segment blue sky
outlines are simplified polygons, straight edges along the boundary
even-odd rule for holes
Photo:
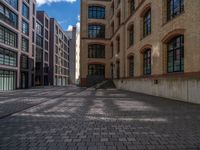
[[[46,11],[49,17],[51,17],[55,18],[62,27],[65,31],[66,30],[72,26],[72,25],[76,25],[80,20],[80,0],[37,0],[38,4],[37,8],[38,10],[42,10]]]

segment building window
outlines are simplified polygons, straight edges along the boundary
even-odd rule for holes
[[[49,42],[45,41],[45,50],[48,50],[48,43]]]
[[[113,58],[114,52],[113,43],[111,43],[111,58]]]
[[[49,53],[45,52],[45,61],[48,61],[48,54]]]
[[[117,16],[118,24],[118,29],[120,27],[121,23],[121,12],[118,12]]]
[[[33,10],[32,8],[33,12],[32,12],[34,16],[35,14],[35,4],[33,2]]]
[[[150,75],[151,73],[151,49],[147,49],[146,51],[145,49],[144,56],[144,75]]]
[[[18,53],[14,52],[11,51],[0,47],[0,64],[3,65],[7,65],[16,67],[17,65],[17,54]]]
[[[0,2],[0,19],[4,21],[10,25],[16,28],[18,28],[18,16],[13,12],[2,4]]]
[[[92,45],[88,45],[88,58],[105,58],[105,45],[93,44]]]
[[[91,64],[89,65],[88,66],[88,75],[91,76],[105,76],[105,66],[101,64]]]
[[[48,32],[49,31],[45,30],[45,38],[48,39]]]
[[[29,40],[23,37],[22,38],[22,51],[28,52],[29,50]]]
[[[144,15],[143,20],[143,37],[145,37],[151,33],[151,10],[147,11]]]
[[[168,70],[167,68],[168,73],[177,72],[183,72],[184,70],[184,36],[182,35],[177,37],[176,37],[171,40],[168,44],[167,59],[168,60],[167,64],[168,64],[167,66]]]
[[[88,37],[91,38],[105,38],[105,25],[89,25],[88,28]]]
[[[129,46],[132,46],[134,43],[134,27],[135,26],[131,25],[128,30],[129,35],[128,33],[129,39]]]
[[[43,47],[43,38],[41,36],[37,35],[36,36],[36,45],[40,47]]]
[[[13,8],[18,9],[18,0],[4,0],[9,4],[13,7]]]
[[[22,31],[25,35],[29,35],[29,25],[26,21],[22,20]]]
[[[47,29],[48,27],[48,20],[49,19],[45,18],[45,25]]]
[[[105,8],[104,7],[96,6],[89,6],[88,13],[88,18],[91,19],[105,19]]]
[[[134,57],[132,56],[128,58],[129,66],[129,77],[134,77]]]
[[[22,9],[22,14],[25,18],[29,19],[29,7],[24,3],[23,2]]]
[[[42,25],[40,25],[37,21],[36,23],[36,33],[41,36],[43,35],[43,29]]]
[[[167,0],[167,20],[170,20],[176,16],[180,14],[184,11],[184,0]]]
[[[17,47],[17,34],[6,28],[0,25],[0,42],[10,46],[18,48]]]
[[[35,29],[35,18],[33,16],[32,28]]]
[[[35,41],[35,34],[36,33],[32,32],[32,43],[36,42]]]
[[[12,90],[16,89],[16,73],[15,71],[1,70],[0,71],[0,91],[5,91]]]
[[[116,63],[116,76],[118,80],[120,77],[120,62],[118,60]]]
[[[129,4],[130,8],[130,15],[132,15],[135,11],[135,0],[130,0]]]
[[[21,68],[24,69],[28,69],[28,56],[24,55],[21,55]]]
[[[117,53],[121,52],[120,51],[120,38],[119,35],[116,39],[117,49]]]

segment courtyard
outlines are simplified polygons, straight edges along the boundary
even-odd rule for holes
[[[66,87],[44,87],[25,90],[19,90],[0,93],[0,150],[56,150],[153,150],[200,150],[200,105],[196,105],[148,95],[114,89],[105,89],[81,88],[74,86]]]

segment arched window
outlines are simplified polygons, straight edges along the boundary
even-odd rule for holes
[[[88,58],[105,58],[105,45],[95,44],[92,44],[88,45]]]
[[[88,37],[91,38],[105,38],[105,25],[95,24],[90,24],[88,27]]]
[[[89,6],[88,11],[88,18],[91,19],[105,19],[105,8],[100,6]]]
[[[167,45],[167,69],[168,73],[177,72],[183,72],[184,70],[184,37],[185,36],[182,35],[178,36],[169,41],[169,43]]]
[[[184,0],[167,0],[167,20],[170,20],[176,16],[180,14],[184,11]]]
[[[128,60],[129,72],[129,77],[134,77],[134,56],[130,56],[129,58],[128,56]]]
[[[143,56],[144,60],[143,64],[145,65],[143,65],[144,69],[144,75],[150,75],[151,73],[151,49],[146,49],[144,52]]]
[[[143,37],[145,37],[151,33],[151,9],[149,10],[144,14],[143,19]]]

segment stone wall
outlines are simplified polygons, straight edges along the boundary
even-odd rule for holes
[[[162,79],[156,79],[144,78],[142,79],[126,79],[114,80],[114,82],[117,88],[136,92],[143,93],[151,95],[163,97],[181,101],[193,103],[200,104],[200,79],[185,79],[181,78],[177,79],[168,78]]]

